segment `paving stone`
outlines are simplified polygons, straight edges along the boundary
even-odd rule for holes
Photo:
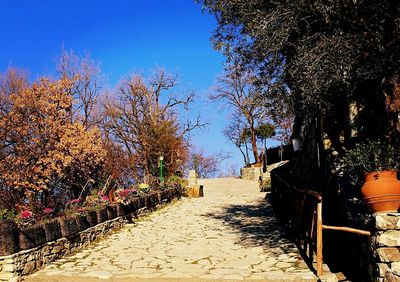
[[[85,273],[81,276],[92,277],[93,277],[101,279],[109,279],[113,276],[112,275],[110,272],[106,271],[92,271],[90,272]]]
[[[303,262],[294,244],[289,241],[278,224],[270,205],[265,199],[265,193],[259,193],[257,182],[235,179],[219,179],[199,180],[200,184],[204,185],[205,197],[196,199],[184,199],[163,209],[138,220],[133,224],[127,224],[123,229],[92,246],[70,257],[50,264],[34,276],[43,278],[57,275],[80,277],[95,277],[101,279],[155,279],[159,278],[180,279],[190,278],[219,280],[226,279],[238,280],[259,279],[276,279],[276,281],[317,281],[316,277]]]

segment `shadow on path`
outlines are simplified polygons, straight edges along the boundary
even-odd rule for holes
[[[281,228],[272,208],[267,199],[261,199],[245,205],[235,204],[225,207],[224,206],[220,212],[202,214],[202,216],[215,219],[220,221],[224,224],[229,226],[233,232],[239,235],[241,240],[236,243],[248,247],[260,246],[272,253],[276,252],[280,254],[285,253],[289,253],[290,250],[296,247],[291,241],[282,227]]]

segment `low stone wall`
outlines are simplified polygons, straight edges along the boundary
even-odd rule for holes
[[[375,281],[400,281],[400,213],[389,213],[385,214],[375,214],[375,228],[376,230],[371,239],[371,245],[373,249],[373,253],[374,267],[376,275]]]
[[[175,191],[172,193],[164,193],[169,196],[159,200],[157,204],[139,209],[127,215],[109,220],[70,236],[61,238],[55,241],[49,242],[37,247],[6,256],[0,256],[0,281],[19,281],[22,276],[34,273],[45,265],[53,261],[85,248],[95,241],[105,237],[117,230],[121,229],[126,222],[130,222],[135,218],[142,216],[151,211],[160,208],[172,200],[177,198],[180,194]]]
[[[245,180],[249,180],[258,181],[260,177],[262,174],[262,168],[260,167],[250,167],[248,168],[241,168],[240,172],[241,178]]]

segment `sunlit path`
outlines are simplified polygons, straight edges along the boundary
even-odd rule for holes
[[[30,277],[27,281],[61,281],[65,280],[86,281],[93,279],[138,280],[150,279],[154,281],[179,279],[175,281],[218,280],[224,279],[241,280],[266,279],[270,281],[316,281],[316,278],[303,262],[294,245],[286,239],[277,224],[269,204],[264,199],[266,193],[260,193],[256,182],[230,178],[199,180],[205,187],[205,198],[183,200],[157,212],[131,225],[127,225],[124,229],[88,249],[54,263]]]

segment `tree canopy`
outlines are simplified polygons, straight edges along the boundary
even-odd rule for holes
[[[342,107],[352,101],[359,103],[361,107],[381,108],[378,118],[383,118],[386,123],[378,134],[391,136],[393,140],[398,140],[400,129],[398,116],[399,108],[400,34],[400,3],[394,0],[374,1],[363,0],[359,1],[347,0],[342,1],[234,0],[202,0],[205,9],[216,16],[218,25],[213,37],[214,46],[225,54],[228,60],[258,71],[259,83],[269,103],[273,104],[276,110],[282,109],[281,103],[288,105],[290,110],[298,114],[310,114],[322,110],[339,125],[343,122],[336,112],[347,110]]]

